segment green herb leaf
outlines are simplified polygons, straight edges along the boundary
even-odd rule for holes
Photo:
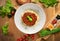
[[[4,35],[8,34],[8,23],[7,23],[3,26],[2,27],[2,32]]]
[[[39,35],[42,37],[52,34],[59,32],[60,32],[60,28],[56,28],[52,30],[46,30],[48,29],[42,30],[40,31]]]
[[[45,7],[48,7],[56,5],[58,2],[57,0],[38,0],[43,3]]]
[[[32,18],[29,16],[27,16],[27,19],[30,21],[32,21]]]
[[[11,2],[11,0],[7,0],[5,5],[4,6],[0,6],[0,16],[4,17],[3,18],[8,14],[10,14],[12,5]]]

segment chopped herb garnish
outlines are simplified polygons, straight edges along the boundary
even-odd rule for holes
[[[32,19],[31,16],[27,16],[27,18],[31,23]]]

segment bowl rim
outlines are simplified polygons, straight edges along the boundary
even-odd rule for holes
[[[32,33],[28,33],[21,31],[18,26],[16,24],[15,19],[15,15],[14,17],[14,21],[17,28],[19,29],[19,31],[20,31],[26,34],[34,34],[40,31],[43,27],[45,25],[46,19],[46,15],[43,9],[43,8],[40,7],[43,12],[45,16],[45,21],[43,25],[40,29],[40,30],[39,30],[36,32]],[[33,4],[39,7],[37,4],[31,3],[27,3],[23,5],[18,8],[17,10],[21,7],[28,4]]]

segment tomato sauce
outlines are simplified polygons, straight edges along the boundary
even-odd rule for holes
[[[25,13],[24,14],[22,17],[22,20],[25,24],[29,26],[33,26],[37,20],[37,16],[33,13],[29,12],[27,12]],[[27,16],[30,16],[32,19],[32,21],[29,21],[27,18]]]

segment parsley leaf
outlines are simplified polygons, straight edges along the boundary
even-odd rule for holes
[[[8,14],[10,14],[12,7],[13,7],[11,3],[11,0],[7,0],[5,5],[4,6],[0,6],[0,16],[4,17],[3,18]]]
[[[56,0],[39,0],[39,2],[42,2],[45,7],[48,7],[57,5],[58,1]]]

